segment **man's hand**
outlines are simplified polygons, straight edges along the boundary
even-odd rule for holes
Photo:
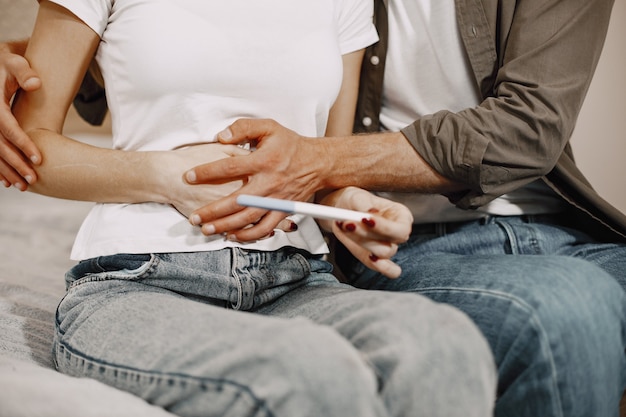
[[[27,91],[32,91],[40,88],[41,82],[37,75],[23,56],[12,53],[7,44],[1,44],[0,49],[0,82],[3,88],[3,99],[0,103],[0,180],[6,188],[12,185],[23,191],[27,189],[28,185],[33,183],[37,180],[37,176],[31,164],[38,165],[43,161],[41,154],[29,136],[22,130],[11,112],[10,104],[13,96],[20,88]]]
[[[326,220],[320,222],[323,228],[331,230],[334,234],[354,256],[371,269],[377,271],[390,278],[398,278],[401,273],[401,268],[391,260],[398,250],[398,244],[406,242],[410,235],[413,222],[413,216],[407,207],[399,203],[376,196],[362,189],[354,187],[348,187],[335,191],[325,197],[320,203],[336,207],[372,213],[372,218],[357,222],[334,222]]]
[[[236,203],[237,194],[248,194],[301,201],[308,201],[322,186],[317,175],[319,166],[323,164],[323,147],[313,146],[312,142],[320,139],[305,138],[271,120],[240,119],[218,135],[219,141],[223,143],[238,144],[249,142],[257,149],[247,156],[237,156],[198,166],[186,173],[186,180],[191,184],[213,184],[237,180],[242,180],[246,183],[239,191],[195,211],[190,218],[192,224],[202,224],[202,231],[208,235],[212,234],[227,233],[240,241],[252,241],[267,235],[286,217],[285,213],[275,212],[254,208],[243,208]]]

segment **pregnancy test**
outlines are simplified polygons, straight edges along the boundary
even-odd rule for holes
[[[315,218],[322,219],[360,222],[365,218],[371,218],[371,214],[357,211],[332,207],[318,204],[255,196],[242,194],[238,196],[236,200],[239,205],[261,208],[270,210],[308,215]]]

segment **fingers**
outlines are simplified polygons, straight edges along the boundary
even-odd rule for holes
[[[285,216],[284,214],[277,216],[266,216],[267,210],[249,207],[244,208],[238,205],[236,201],[237,194],[231,194],[231,195],[200,208],[192,213],[190,217],[191,224],[201,226],[202,232],[206,235],[227,234],[228,239],[240,241],[251,241],[259,239],[271,233],[274,228]]]
[[[256,223],[239,231],[229,232],[227,238],[241,242],[250,242],[274,235],[276,229],[280,229],[286,232],[289,232],[297,230],[297,225],[293,222],[289,220],[285,220],[287,213],[269,211]]]
[[[392,221],[374,214],[370,219],[365,219],[361,222],[335,222],[332,226],[332,230],[335,235],[353,255],[369,268],[379,272],[389,278],[397,278],[401,273],[401,268],[391,260],[398,250],[398,244],[407,241],[410,231],[410,226],[397,221]]]
[[[285,232],[292,232],[298,230],[298,225],[292,220],[288,218],[285,218],[282,220],[276,225],[275,229],[281,230]]]
[[[239,143],[257,140],[277,130],[281,127],[277,122],[269,119],[238,119],[232,124],[217,135],[218,140],[223,143]]]
[[[5,58],[5,62],[9,75],[13,77],[19,86],[21,88],[26,91],[32,91],[41,87],[41,81],[37,74],[30,66],[28,62],[24,57],[14,54]],[[11,95],[15,92],[14,90]]]
[[[263,166],[264,159],[259,157],[255,158],[235,157],[197,166],[185,174],[186,181],[191,184],[206,183],[214,183],[219,181],[241,179],[254,174],[260,171],[259,166]],[[254,143],[263,139],[263,138],[280,130],[287,130],[273,120],[267,119],[239,119],[232,124],[217,135],[218,140],[222,143],[229,144],[240,144],[253,141]]]
[[[249,242],[273,236],[274,234],[274,228],[288,232],[297,230],[297,226],[293,221],[285,219],[287,213],[277,212],[269,212],[265,210],[249,207],[243,208],[235,203],[236,209],[228,210],[232,213],[224,217],[217,215],[217,220],[203,224],[201,218],[200,214],[204,208],[198,210],[191,215],[190,222],[195,225],[201,226],[202,233],[206,235],[225,235],[228,240],[242,242]],[[230,199],[226,199],[222,201],[227,201]]]
[[[229,158],[222,159],[197,166],[185,173],[184,178],[190,184],[216,184],[226,181],[243,180],[253,173],[251,169],[253,164],[248,163],[247,155],[242,156],[233,156]]]
[[[254,214],[255,209],[245,210],[236,203],[236,194],[232,194],[221,199],[206,205],[196,210],[190,215],[189,220],[192,225],[202,226],[204,235],[220,234],[232,230],[240,229],[256,221],[262,217],[262,214]]]
[[[365,242],[370,241],[382,241],[395,244],[406,242],[409,237],[412,223],[408,222],[402,222],[393,217],[393,220],[381,216],[373,214],[371,218],[366,218],[359,222],[337,222],[337,226],[342,230],[346,232],[350,232],[353,239]]]
[[[34,71],[29,67],[21,73],[17,75],[16,79],[21,89],[28,91],[33,91],[39,89],[41,86],[41,80]]]
[[[389,240],[384,237],[370,231],[366,231],[365,229],[370,229],[370,226],[364,226],[353,223],[348,223],[336,222],[333,226],[333,231],[339,231],[353,242],[363,248],[368,252],[373,254],[379,258],[392,258],[396,253],[398,248],[398,244]]]
[[[0,106],[0,161],[0,179],[6,187],[7,182],[24,191],[28,184],[32,184],[37,180],[37,176],[31,164],[38,165],[42,160],[42,155],[30,138],[21,128],[11,112],[10,101],[19,87],[29,92],[40,88],[41,82],[34,70],[31,69],[28,63],[23,57],[16,55],[5,56],[5,67],[2,73],[4,80],[4,100]]]
[[[389,259],[397,252],[397,245],[381,243],[377,244],[372,244],[364,245],[363,241],[355,240],[352,232],[348,231],[344,232],[338,223],[333,225],[333,233],[354,256],[367,267],[382,274],[387,277],[393,279],[398,278],[401,274],[401,267]]]
[[[22,152],[14,145],[6,140],[3,134],[0,134],[0,181],[6,186],[14,186],[22,191],[26,190],[29,184],[33,184],[37,179],[36,173],[30,164],[25,158]],[[4,122],[0,121],[0,127]],[[39,157],[34,160],[40,161]]]

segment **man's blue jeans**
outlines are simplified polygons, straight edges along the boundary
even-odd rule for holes
[[[132,393],[181,416],[259,417],[276,416],[295,417],[398,416],[489,417],[495,401],[496,371],[487,341],[467,316],[457,310],[414,295],[360,290],[338,282],[330,273],[330,264],[291,248],[268,253],[227,248],[216,252],[143,255],[117,255],[82,261],[66,274],[68,290],[57,311],[54,351],[58,369],[70,375],[93,378]]]
[[[403,275],[397,280],[389,280],[357,264],[342,267],[349,283],[362,288],[418,293],[439,302],[448,303],[467,313],[479,327],[490,343],[499,371],[498,399],[496,405],[496,416],[561,417],[612,417],[618,415],[618,404],[624,390],[626,363],[625,352],[626,294],[617,282],[626,288],[626,245],[596,243],[586,235],[563,226],[558,216],[493,217],[465,223],[416,226],[409,242],[401,247],[395,259],[403,268]]]

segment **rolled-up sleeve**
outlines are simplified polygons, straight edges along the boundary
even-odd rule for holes
[[[421,118],[402,130],[419,154],[438,172],[446,177],[467,185],[469,189],[450,198],[452,202],[463,208],[474,208],[543,176],[553,169],[569,140],[600,55],[608,26],[613,0],[568,0],[481,1],[457,2],[458,22],[471,66],[484,99],[479,106],[456,113],[443,111]]]

